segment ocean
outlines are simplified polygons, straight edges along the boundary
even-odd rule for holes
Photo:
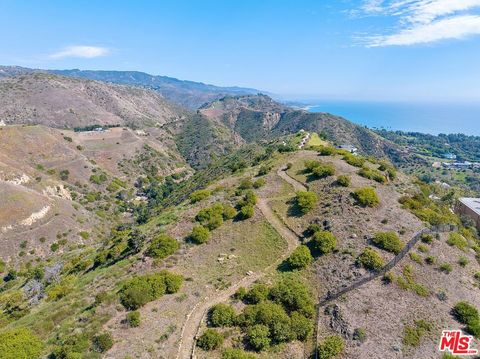
[[[412,132],[419,132],[433,134],[446,133],[444,134],[459,133],[480,136],[480,103],[403,103],[369,102],[323,101],[319,101],[306,109],[312,112],[326,112],[341,116],[355,123],[372,128],[383,128],[389,130],[400,130]]]

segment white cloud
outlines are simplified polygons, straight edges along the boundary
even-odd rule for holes
[[[400,32],[390,35],[378,36],[374,36],[369,39],[367,46],[372,47],[399,45],[405,45],[424,44],[449,39],[461,39],[474,34],[480,34],[480,16],[467,15],[465,16],[457,16],[443,19],[429,23],[416,26],[402,30]]]
[[[88,46],[70,46],[64,48],[57,52],[49,55],[50,58],[55,59],[60,59],[70,57],[90,58],[94,58],[103,56],[107,55],[110,51],[109,49],[104,47]]]
[[[448,39],[461,39],[471,35],[480,34],[480,16],[477,11],[480,6],[480,0],[392,0],[388,1],[372,0],[364,0],[362,7],[363,12],[370,15],[380,15],[392,17],[397,22],[396,29],[392,33],[373,36],[369,36],[364,39],[369,47],[422,44]]]

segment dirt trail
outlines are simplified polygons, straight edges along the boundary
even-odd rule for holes
[[[260,198],[256,206],[262,213],[266,219],[279,234],[283,238],[287,241],[288,246],[282,257],[278,258],[268,267],[259,272],[257,272],[245,277],[234,285],[222,291],[217,292],[214,297],[207,297],[196,305],[188,315],[182,329],[178,352],[176,358],[181,359],[194,358],[195,342],[199,328],[209,308],[214,305],[226,301],[241,287],[248,287],[282,262],[300,244],[299,237],[284,224],[277,215],[273,212],[268,204],[269,199],[264,198]],[[280,170],[277,173],[297,190],[305,186],[287,176],[281,175],[285,173]]]
[[[287,167],[281,167],[277,172],[278,175],[288,183],[292,185],[294,187],[295,191],[307,191],[308,189],[304,184],[300,182],[289,176],[287,172],[286,171]]]

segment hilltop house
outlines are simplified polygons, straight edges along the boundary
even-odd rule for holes
[[[465,216],[473,220],[478,230],[480,230],[480,198],[460,198],[457,203],[455,207],[455,212],[460,215]]]

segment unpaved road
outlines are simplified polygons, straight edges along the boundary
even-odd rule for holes
[[[288,183],[292,185],[296,192],[297,191],[307,191],[308,189],[304,184],[296,180],[288,175],[286,171],[286,167],[281,167],[277,172],[278,175],[284,180]]]
[[[281,257],[276,259],[270,266],[261,271],[245,277],[240,281],[228,288],[215,294],[215,297],[208,297],[197,304],[187,316],[186,320],[183,326],[177,355],[176,359],[186,359],[194,357],[194,350],[197,333],[203,319],[209,308],[216,304],[227,301],[240,287],[248,287],[263,276],[269,271],[277,266],[287,257],[291,254],[294,249],[300,244],[299,237],[287,227],[271,209],[266,198],[260,198],[256,206],[262,213],[266,219],[279,234],[283,238],[287,241],[287,249]],[[305,190],[300,188],[305,188],[303,185],[289,177],[281,169],[277,173],[297,190]]]

